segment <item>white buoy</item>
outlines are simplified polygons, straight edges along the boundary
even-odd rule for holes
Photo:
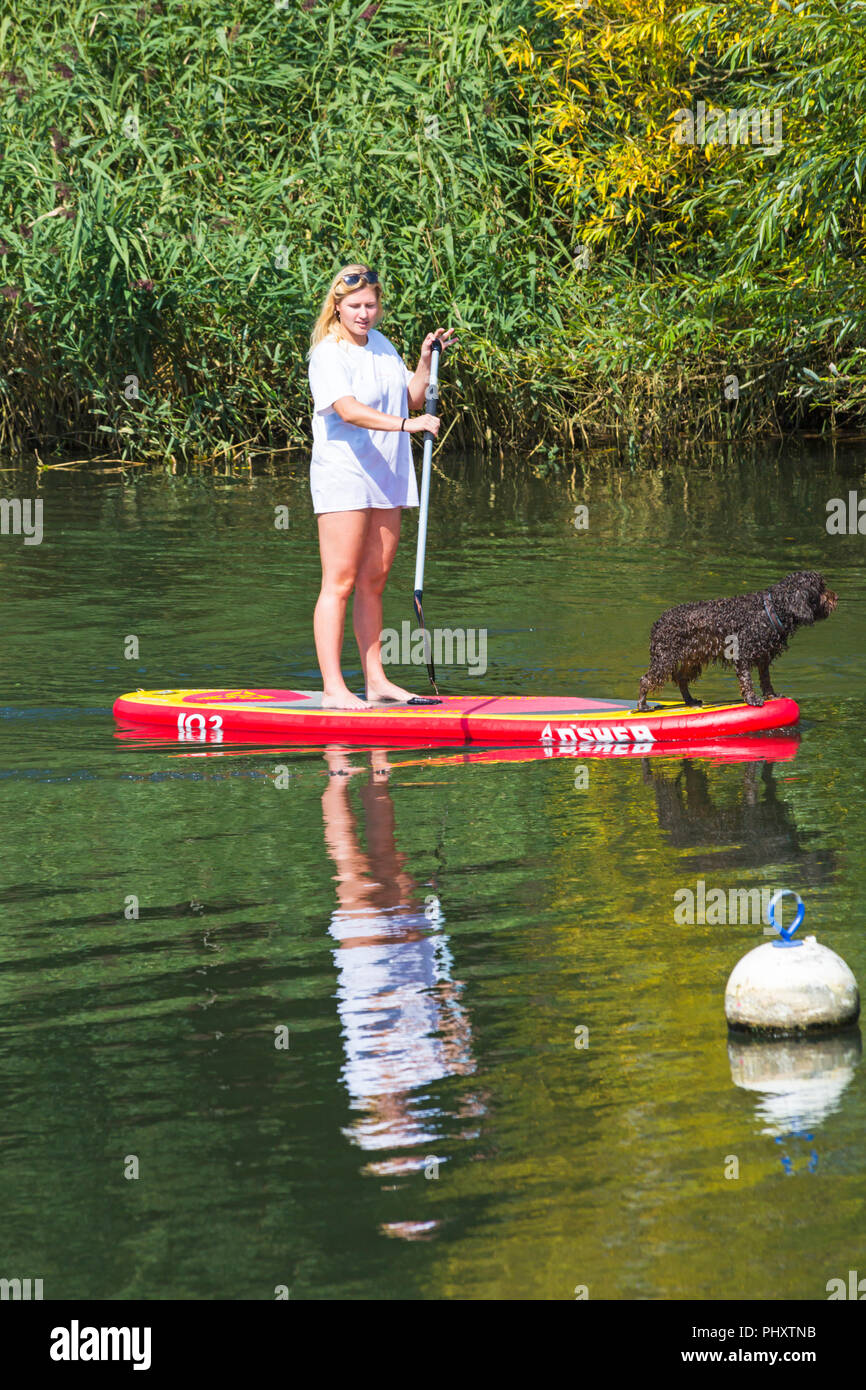
[[[856,979],[844,960],[829,948],[821,945],[811,936],[802,941],[793,941],[793,934],[802,923],[806,911],[797,893],[784,889],[775,894],[769,905],[767,918],[780,934],[780,941],[764,944],[752,950],[737,963],[728,980],[725,993],[725,1013],[730,1028],[770,1036],[800,1035],[827,1031],[853,1025],[859,1017],[860,1001]],[[798,904],[797,915],[789,928],[784,928],[775,918],[775,906],[786,894],[795,897]]]

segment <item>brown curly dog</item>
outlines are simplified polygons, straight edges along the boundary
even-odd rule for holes
[[[797,628],[825,618],[837,608],[837,594],[827,589],[822,575],[814,571],[793,572],[767,590],[728,598],[680,604],[663,613],[651,628],[649,669],[640,682],[637,710],[647,710],[647,694],[672,681],[678,685],[686,705],[700,705],[687,688],[711,662],[734,665],[743,698],[750,705],[763,705],[752,684],[751,667],[757,667],[763,698],[775,698],[769,675],[770,663],[786,649],[788,640]]]

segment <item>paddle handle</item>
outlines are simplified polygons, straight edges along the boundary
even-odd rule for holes
[[[424,431],[422,475],[414,589],[417,596],[423,593],[424,573],[430,486],[434,437],[430,431]],[[441,343],[437,338],[432,345],[429,382],[425,394],[425,412],[433,415],[437,413],[438,397],[438,374]]]

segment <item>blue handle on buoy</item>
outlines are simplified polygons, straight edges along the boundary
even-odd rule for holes
[[[798,894],[792,890],[786,889],[779,889],[773,896],[768,904],[767,913],[768,922],[779,934],[782,939],[772,943],[774,947],[780,948],[802,946],[804,942],[793,940],[794,934],[802,924],[805,914],[804,903]],[[776,920],[775,911],[776,905],[784,896],[793,896],[796,900],[798,905],[796,914],[790,926],[786,928]]]

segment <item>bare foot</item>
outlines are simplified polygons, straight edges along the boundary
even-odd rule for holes
[[[363,709],[368,707],[367,702],[352,693],[345,687],[341,692],[323,692],[321,708],[326,709]]]
[[[382,686],[368,687],[367,692],[367,704],[376,704],[394,700],[401,701],[406,701],[413,697],[411,692],[390,682],[385,682]]]

